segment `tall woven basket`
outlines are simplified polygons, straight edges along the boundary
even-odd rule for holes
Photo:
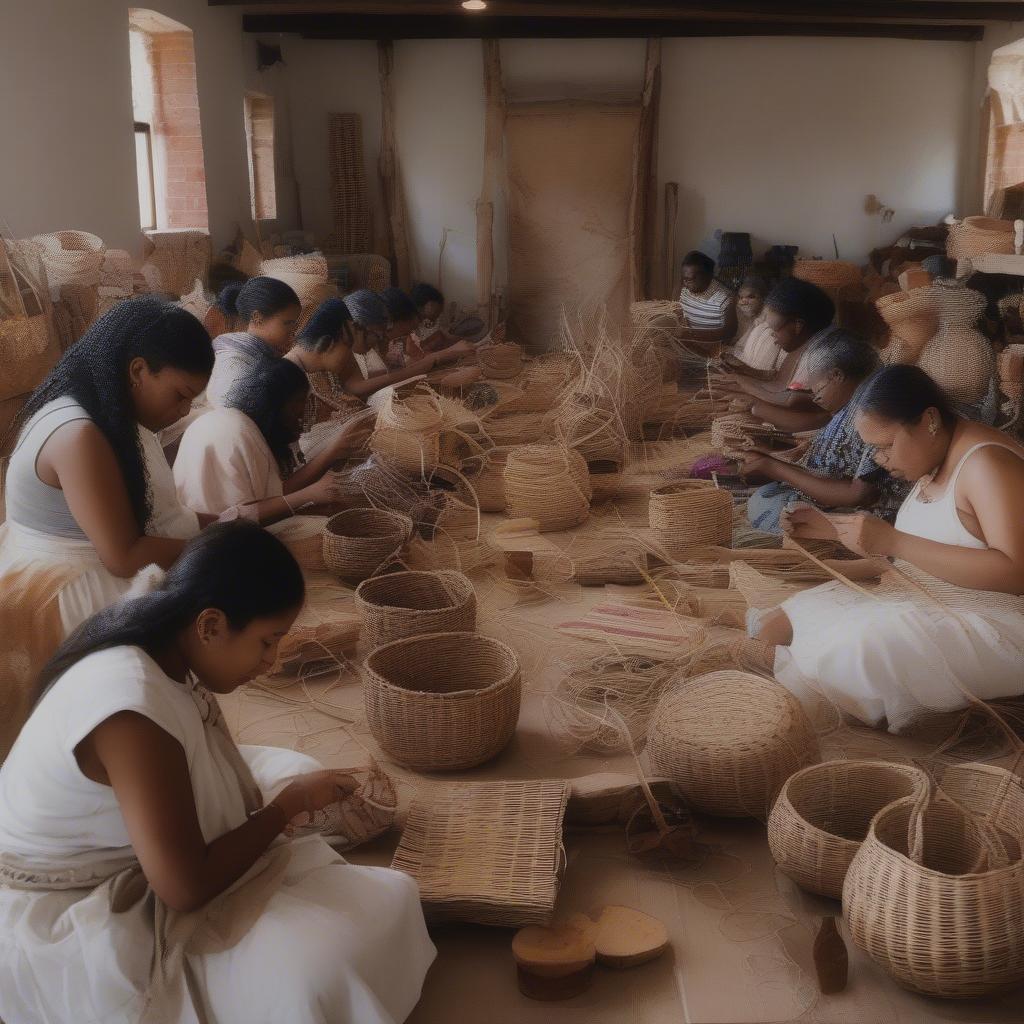
[[[788,779],[772,809],[767,825],[769,846],[779,868],[803,888],[824,896],[841,900],[843,882],[852,859],[866,836],[872,819],[879,810],[896,800],[919,793],[926,783],[923,772],[912,766],[880,761],[856,760],[837,760],[807,767]]]
[[[520,711],[521,675],[515,652],[504,643],[475,633],[453,632],[403,638],[379,647],[365,661],[364,704],[371,733],[389,757],[401,765],[421,771],[447,771],[471,768],[496,756],[513,736]]]
[[[651,492],[649,507],[649,525],[661,547],[674,558],[682,557],[690,548],[709,545],[730,546],[732,538],[733,502],[730,492],[719,488],[709,481],[687,480],[663,486]]]
[[[724,669],[678,683],[663,695],[648,724],[648,753],[655,772],[670,779],[689,806],[698,811],[720,816],[766,818],[775,799],[790,774],[820,759],[817,737],[799,702],[779,683],[746,673]]]
[[[589,517],[591,488],[586,462],[578,452],[560,445],[538,445],[516,447],[508,454],[504,476],[507,514],[512,518],[536,518],[541,532],[563,530],[579,525]]]
[[[950,999],[967,999],[997,994],[1024,983],[1024,861],[1019,840],[941,798],[929,803],[919,798],[903,798],[877,813],[865,841],[851,863],[843,888],[843,907],[853,941],[900,984],[918,993]]]
[[[461,573],[448,570],[431,572],[403,572],[387,574],[362,582],[356,590],[355,602],[362,619],[362,637],[372,647],[377,647],[405,637],[444,632],[473,632],[476,627],[476,597],[472,582]]]
[[[359,582],[373,575],[396,556],[412,535],[413,522],[408,516],[376,508],[360,508],[344,511],[330,518],[325,525],[323,536],[323,560],[327,569],[348,582]]]

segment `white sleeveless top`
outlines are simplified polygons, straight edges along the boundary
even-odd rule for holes
[[[941,496],[930,502],[922,501],[920,497],[921,481],[916,484],[900,508],[895,521],[895,528],[904,533],[948,545],[985,550],[989,546],[982,540],[970,533],[963,524],[957,510],[955,498],[956,485],[961,471],[967,461],[977,450],[992,445],[1004,448],[1021,457],[1020,452],[1008,445],[995,441],[982,441],[970,447],[959,460]]]

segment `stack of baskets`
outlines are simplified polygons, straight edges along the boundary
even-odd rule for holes
[[[980,216],[972,216],[954,224],[950,228],[947,240],[947,255],[955,260],[968,259],[974,256],[990,254],[1014,254],[1014,226],[1012,221],[1006,221]]]
[[[325,524],[322,543],[324,564],[327,569],[348,582],[360,582],[372,576],[398,556],[413,533],[413,522],[408,516],[375,508],[359,508],[345,511],[331,517]]]
[[[356,590],[355,602],[362,619],[362,638],[373,648],[407,637],[444,632],[473,632],[476,627],[476,596],[471,581],[458,571],[443,570],[432,572],[402,572],[387,574],[364,581]]]
[[[578,452],[560,445],[537,445],[517,447],[508,453],[504,476],[507,514],[512,518],[536,518],[540,532],[563,530],[579,525],[589,517],[591,489],[586,462]]]
[[[1001,391],[1010,401],[1019,402],[1024,394],[1024,344],[1012,344],[1007,346],[997,358],[998,370]]]
[[[693,547],[731,545],[734,507],[731,494],[710,481],[684,480],[655,489],[650,493],[649,512],[649,525],[659,545],[673,558],[681,558]]]
[[[518,376],[522,369],[523,351],[518,345],[510,344],[498,344],[479,347],[477,351],[477,362],[485,377],[493,379],[508,379]]]

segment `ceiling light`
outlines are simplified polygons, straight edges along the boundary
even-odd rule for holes
[[[485,10],[487,6],[486,0],[463,0],[461,5],[465,10],[475,12]]]

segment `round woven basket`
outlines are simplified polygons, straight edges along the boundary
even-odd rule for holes
[[[403,638],[379,647],[365,661],[364,703],[370,730],[382,749],[397,763],[421,771],[446,771],[470,768],[491,759],[508,743],[515,731],[521,700],[521,674],[515,652],[504,643],[475,633],[453,632]]]
[[[373,648],[406,637],[445,632],[474,632],[476,625],[476,600],[474,588],[468,578],[459,572],[445,570],[434,572],[402,572],[384,575],[364,581],[356,590],[355,602],[362,619],[362,636]]]
[[[678,684],[664,694],[648,725],[648,753],[655,772],[670,779],[690,808],[718,816],[766,818],[779,790],[794,772],[820,759],[816,735],[799,702],[779,684],[748,673],[726,670],[710,673]]]
[[[323,536],[323,558],[326,568],[345,580],[357,582],[372,576],[398,553],[412,535],[413,523],[408,516],[376,508],[349,509],[330,518],[325,525]]]
[[[506,506],[504,475],[509,449],[505,448],[494,448],[486,453],[485,460],[479,471],[470,481],[474,489],[481,512],[505,512]]]
[[[875,306],[885,323],[894,328],[905,323],[920,320],[933,323],[933,332],[937,324],[938,307],[931,288],[919,288],[907,292],[899,291],[882,296],[875,300]]]
[[[975,403],[986,397],[995,369],[995,359],[991,344],[981,333],[970,328],[949,327],[941,330],[926,345],[918,358],[918,365],[930,375],[954,402],[969,404]]]
[[[1003,221],[981,216],[973,216],[954,224],[950,228],[947,240],[947,255],[952,258],[963,259],[978,255],[991,254],[1014,254],[1014,226],[1012,221]]]
[[[477,363],[484,376],[493,379],[508,379],[516,376],[521,372],[523,355],[522,350],[518,345],[510,344],[481,346],[477,351]]]
[[[976,327],[984,314],[987,306],[987,300],[982,293],[974,289],[955,285],[951,286],[939,284],[927,289],[938,313],[940,327],[963,327],[972,328]]]
[[[40,248],[50,291],[56,298],[62,287],[73,285],[95,287],[99,285],[105,245],[102,239],[88,232],[67,230],[36,236],[32,239]]]
[[[997,766],[978,763],[966,763],[948,766],[941,780],[940,795],[970,811],[975,818],[1020,839],[1024,839],[1024,783],[1019,776]]]
[[[586,462],[577,451],[558,445],[538,445],[517,447],[508,453],[504,475],[507,514],[512,518],[536,518],[540,532],[563,530],[579,525],[589,517],[591,489]]]
[[[843,883],[850,863],[866,836],[872,819],[879,810],[896,800],[917,794],[926,783],[924,773],[912,766],[881,761],[837,760],[807,767],[788,779],[772,809],[767,826],[769,846],[779,869],[807,891],[841,900]]]
[[[918,993],[952,999],[978,998],[1002,992],[1024,982],[1024,867],[1019,842],[962,812],[956,805],[940,798],[929,804],[912,796],[890,804],[874,817],[867,837],[849,867],[843,889],[843,907],[853,941],[900,984]]]
[[[858,289],[862,284],[863,277],[860,267],[853,262],[838,260],[795,260],[792,273],[794,277],[816,285],[833,296],[848,289]]]
[[[684,555],[687,550],[696,547],[712,545],[730,546],[732,538],[733,512],[733,499],[728,490],[718,488],[711,481],[685,480],[660,487],[651,492],[649,506],[649,525],[660,545],[674,558]]]

